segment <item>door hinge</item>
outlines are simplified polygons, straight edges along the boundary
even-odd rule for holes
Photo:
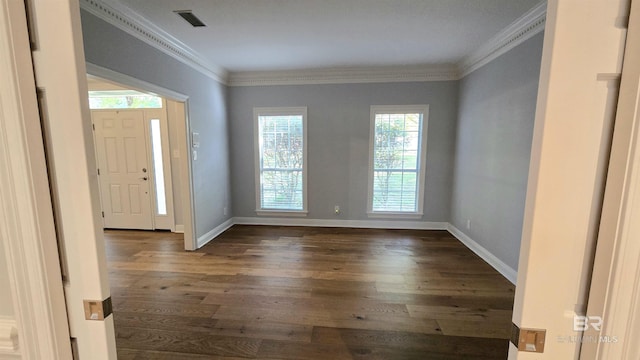
[[[95,132],[95,124],[92,124],[92,128]]]
[[[101,212],[103,219],[105,216],[104,211]]]
[[[102,300],[83,300],[84,307],[85,317],[86,320],[103,320],[107,317],[112,314],[112,304],[111,297],[106,298],[108,299]]]
[[[97,174],[100,175],[100,170],[99,167],[97,170]]]

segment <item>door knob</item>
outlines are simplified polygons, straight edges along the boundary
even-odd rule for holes
[[[146,181],[149,179],[146,177],[143,177],[139,179]]]
[[[148,169],[144,168],[141,170],[145,173],[148,171],[146,170]]]

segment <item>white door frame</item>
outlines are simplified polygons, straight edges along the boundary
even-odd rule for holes
[[[581,359],[640,359],[640,346],[637,340],[640,333],[640,245],[640,132],[640,1],[632,1],[615,127],[607,181],[588,305],[587,315],[601,318],[603,322],[601,329],[589,328],[584,335],[587,340],[582,342]],[[612,342],[600,341],[601,337]]]
[[[627,0],[549,0],[548,4],[529,174],[513,315],[513,323],[522,329],[546,329],[546,338],[543,353],[519,351],[512,343],[509,348],[509,359],[577,359],[580,353],[580,332],[574,324],[576,316],[585,316],[588,291],[600,215],[610,140],[609,136],[617,102],[617,80],[620,75],[626,32]]]
[[[67,359],[72,357],[67,316],[54,222],[45,155],[39,116],[26,20],[25,7],[22,1],[0,0],[0,69],[3,79],[0,83],[0,246],[4,247],[10,285],[10,289],[2,289],[12,293],[14,312],[11,329],[5,329],[9,334],[16,333],[17,339],[4,338],[0,351],[0,358],[45,359]],[[6,341],[11,341],[13,346],[6,347]]]
[[[54,1],[28,1],[31,39],[31,55],[35,72],[35,83],[40,93],[41,122],[47,149],[46,154],[51,192],[53,196],[54,215],[61,255],[66,267],[64,282],[64,297],[52,296],[44,304],[61,301],[66,301],[70,337],[77,339],[74,347],[79,358],[116,359],[115,334],[112,316],[107,315],[103,320],[89,320],[85,313],[85,301],[108,304],[110,295],[99,203],[99,191],[96,170],[87,93],[87,87],[79,4],[77,0],[58,0]],[[57,257],[56,252],[48,252],[41,258],[30,254],[35,261],[44,261],[52,256]],[[26,5],[23,1],[6,0],[3,5],[11,7]],[[21,46],[29,47],[29,39],[21,39]],[[32,82],[34,78],[23,77],[21,81]],[[38,345],[25,342],[25,348]],[[19,180],[28,182],[34,175]],[[34,286],[47,286],[41,283],[33,282]],[[20,59],[28,64],[29,57]],[[33,312],[33,316],[39,319],[40,314]],[[57,358],[46,356],[41,356],[37,358]],[[22,14],[19,19],[27,19]],[[27,307],[31,304],[18,304]]]
[[[177,137],[181,142],[179,145],[181,156],[181,166],[180,173],[182,178],[180,182],[183,205],[182,211],[184,222],[184,241],[186,250],[193,250],[197,249],[197,240],[195,234],[195,213],[193,195],[192,163],[191,150],[190,127],[188,115],[188,96],[130,76],[87,62],[86,69],[88,74],[99,77],[106,80],[121,84],[132,89],[148,93],[152,93],[177,102],[184,103],[184,123],[179,122],[178,127],[179,133]],[[167,113],[172,110],[167,104]]]

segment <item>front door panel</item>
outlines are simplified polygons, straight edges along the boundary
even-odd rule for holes
[[[152,218],[150,188],[150,173],[147,154],[147,139],[144,118],[142,110],[118,110],[114,111],[91,111],[95,127],[96,143],[102,202],[104,214],[104,227],[109,228],[140,229],[153,229]]]

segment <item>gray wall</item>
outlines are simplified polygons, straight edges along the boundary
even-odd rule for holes
[[[532,138],[542,50],[543,35],[539,34],[462,79],[460,85],[458,126],[457,131],[454,182],[452,198],[451,223],[512,268],[517,270]],[[467,229],[468,219],[471,225]]]
[[[235,217],[255,217],[254,145],[253,128],[253,107],[308,106],[308,219],[333,219],[366,220],[368,177],[370,105],[430,104],[428,129],[426,178],[423,221],[449,221],[458,85],[455,81],[445,82],[431,82],[364,84],[229,87],[229,114],[231,125],[232,203]],[[340,205],[342,215],[334,215],[334,205]]]
[[[188,105],[188,115],[192,131],[199,132],[201,141],[197,160],[193,164],[196,231],[197,236],[202,236],[231,217],[223,214],[224,207],[228,205],[230,194],[229,151],[226,100],[226,87],[100,19],[83,10],[81,13],[86,61],[189,96]]]

